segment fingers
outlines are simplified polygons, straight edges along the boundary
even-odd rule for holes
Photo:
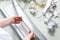
[[[35,36],[33,32],[31,31],[29,31],[29,34],[23,39],[26,40],[34,40],[35,38]]]
[[[34,33],[31,31],[29,33],[30,38],[31,37],[32,37]]]
[[[22,21],[22,17],[18,16],[13,16],[15,17],[12,17],[14,25],[15,24],[17,24],[21,22]]]
[[[22,21],[22,17],[16,17],[15,20],[15,22],[19,22]]]
[[[35,38],[35,34],[31,31],[29,31],[29,35],[30,39]]]

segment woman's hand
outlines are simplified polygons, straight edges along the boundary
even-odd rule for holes
[[[35,36],[33,32],[31,30],[27,36],[26,36],[24,40],[31,40],[35,39]]]
[[[16,24],[17,24],[21,22],[22,21],[22,17],[18,16],[13,16],[13,17],[2,19],[0,21],[0,27],[2,27],[2,28],[7,26],[8,25],[13,24],[11,23]]]
[[[22,21],[22,17],[18,16],[15,16],[11,18],[13,24],[17,24],[21,22]]]

